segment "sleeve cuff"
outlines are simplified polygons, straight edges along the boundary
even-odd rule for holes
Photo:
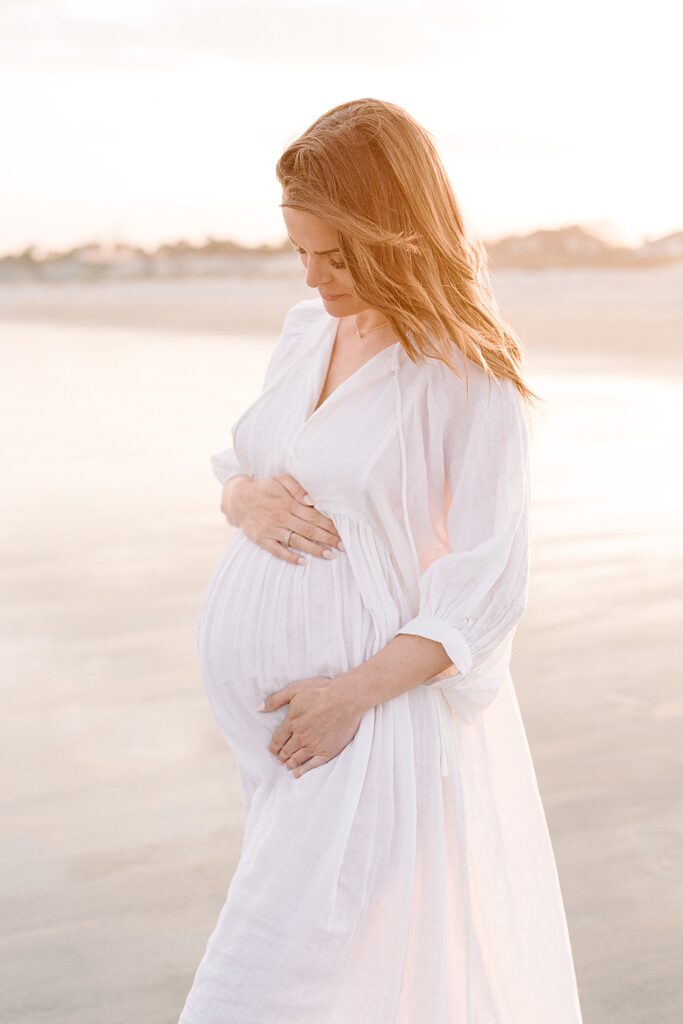
[[[448,656],[459,671],[460,678],[465,676],[472,666],[472,655],[468,644],[460,631],[442,620],[424,615],[419,615],[410,620],[397,631],[397,635],[402,633],[422,636],[442,644]]]
[[[211,456],[211,464],[214,475],[223,486],[231,477],[239,475],[247,475],[232,452],[232,449],[226,452],[222,452],[215,455]]]

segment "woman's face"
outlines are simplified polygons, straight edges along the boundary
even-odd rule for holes
[[[288,207],[281,207],[289,238],[299,255],[306,272],[306,285],[318,290],[324,301],[327,311],[333,316],[341,318],[364,311],[368,307],[355,293],[351,276],[343,261],[342,255],[338,248],[339,242],[336,229],[327,222],[308,212]],[[284,193],[282,201],[287,202]]]

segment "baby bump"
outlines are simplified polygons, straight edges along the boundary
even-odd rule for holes
[[[347,549],[329,560],[309,555],[304,566],[289,563],[264,550],[240,531],[236,532],[213,574],[203,598],[198,621],[198,654],[209,702],[223,732],[236,755],[256,742],[263,749],[264,728],[269,736],[287,712],[286,706],[265,716],[254,709],[266,695],[294,681],[315,676],[335,676],[368,659],[391,639],[383,635],[386,607],[379,614],[359,581],[356,561],[359,553],[352,532],[344,529],[344,523],[336,523]]]

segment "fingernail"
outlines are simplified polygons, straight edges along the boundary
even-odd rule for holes
[[[298,558],[297,563],[297,564],[302,565],[306,565],[307,561],[305,557],[302,556]]]
[[[265,709],[265,702],[261,702],[256,708],[257,711],[264,711]]]
[[[302,499],[303,502],[309,505],[314,505],[314,500],[309,494],[305,494]]]
[[[330,550],[331,549],[325,549],[323,553],[323,557],[328,559],[332,559],[336,557],[336,553],[335,552]]]
[[[337,545],[337,548],[343,552],[347,551],[340,540]]]

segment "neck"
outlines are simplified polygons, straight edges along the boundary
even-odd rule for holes
[[[367,309],[356,315],[353,320],[357,331],[362,335],[374,328],[386,323],[387,317],[383,314],[373,309]]]

